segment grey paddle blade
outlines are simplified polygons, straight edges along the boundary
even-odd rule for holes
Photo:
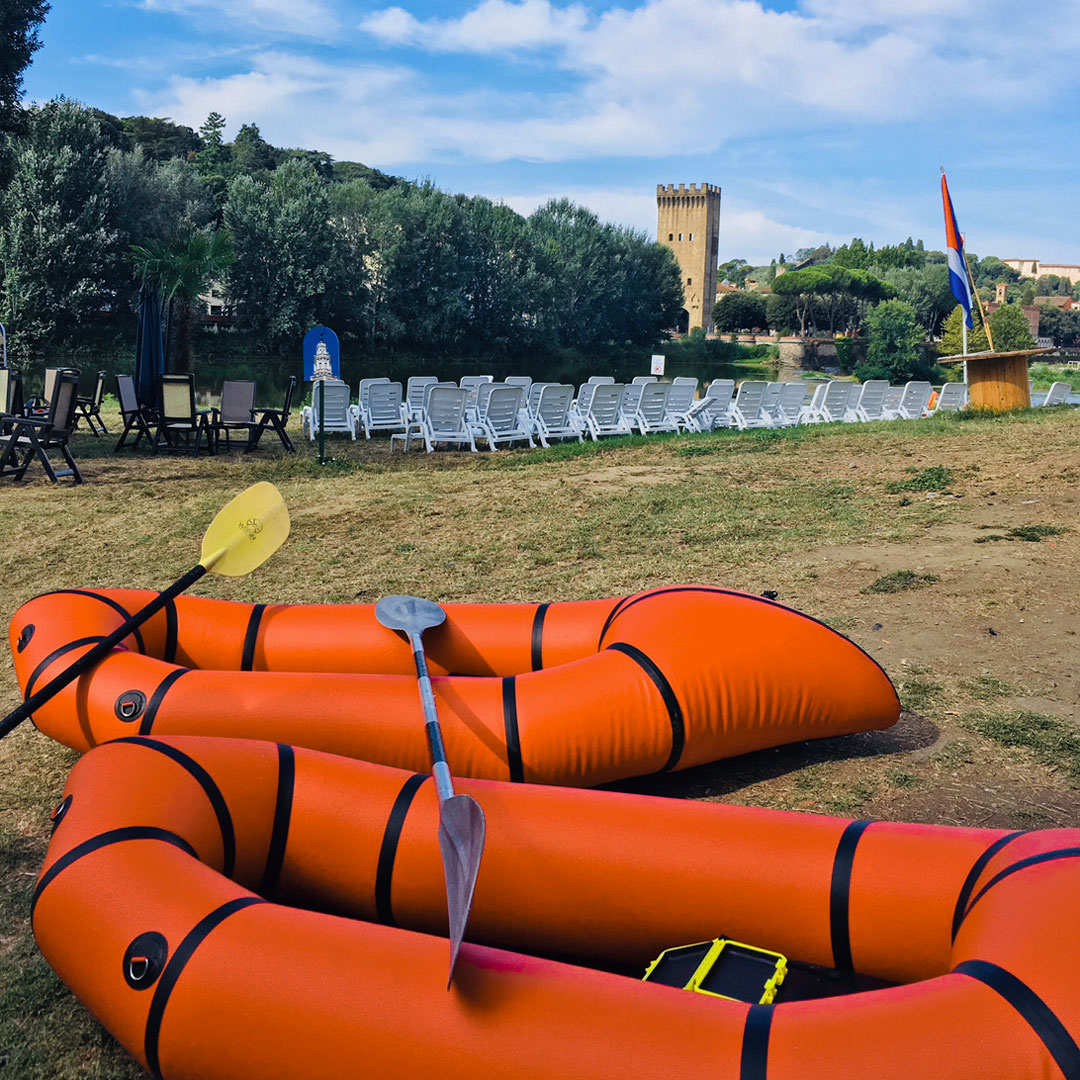
[[[465,794],[459,794],[440,802],[439,838],[447,889],[450,942],[450,965],[447,988],[451,985],[456,961],[462,942],[472,904],[474,891],[484,846],[486,826],[482,809],[473,797]]]
[[[419,597],[399,595],[382,597],[375,605],[375,615],[378,622],[386,628],[422,635],[425,630],[442,624],[446,619],[445,611],[435,602]]]

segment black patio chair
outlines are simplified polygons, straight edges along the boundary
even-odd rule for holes
[[[10,417],[10,431],[0,436],[0,476],[11,476],[17,481],[21,480],[32,460],[39,460],[50,480],[55,483],[62,477],[71,477],[77,485],[84,480],[67,444],[75,424],[78,375],[72,371],[60,370],[53,381],[52,396],[47,415],[43,417]],[[59,450],[68,466],[65,470],[55,468],[48,454],[48,450]]]
[[[251,441],[246,449],[251,450],[256,448],[263,433],[269,428],[273,429],[287,452],[295,453],[295,447],[286,430],[291,411],[291,407],[298,380],[295,375],[290,376],[282,409],[278,410],[270,409],[256,409],[255,414],[258,419],[257,426]]]
[[[43,419],[48,416],[51,406],[56,377],[61,372],[73,373],[78,378],[80,374],[80,370],[76,368],[44,368],[43,395],[30,397],[26,402],[23,411],[25,415]]]
[[[125,447],[128,435],[134,430],[135,436],[130,445],[131,450],[136,448],[144,435],[150,445],[153,438],[145,411],[137,399],[133,376],[118,374],[115,378],[118,399],[120,406],[123,430],[114,449],[114,454]]]
[[[180,374],[164,374],[159,377],[159,407],[152,447],[156,451],[161,448],[188,452],[197,455],[205,439],[208,452],[214,454],[214,441],[209,418],[209,410],[197,410],[195,398],[194,376],[190,373]]]
[[[242,430],[245,434],[245,451],[252,448],[258,424],[255,419],[254,408],[256,385],[254,381],[242,380],[226,380],[223,384],[220,407],[212,410],[211,426],[216,449],[220,447],[220,437],[224,433],[227,450],[231,447],[230,434]]]
[[[100,371],[80,378],[79,392],[77,396],[77,411],[76,424],[79,419],[85,419],[90,430],[96,437],[109,434],[108,430],[100,414],[100,408],[103,400],[106,372]],[[89,393],[83,394],[84,387]]]

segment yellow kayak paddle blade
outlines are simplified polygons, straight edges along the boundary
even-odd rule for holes
[[[209,571],[224,576],[243,576],[260,566],[284,543],[290,532],[290,520],[282,495],[271,482],[259,482],[232,499],[215,517],[203,537],[200,564]]]

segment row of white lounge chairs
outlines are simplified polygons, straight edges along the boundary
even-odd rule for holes
[[[784,427],[810,423],[913,419],[941,411],[956,411],[967,406],[967,385],[947,382],[936,396],[929,382],[913,381],[898,387],[878,379],[859,384],[841,380],[784,382],[712,380],[702,397],[697,399],[698,379],[680,377],[666,383],[647,375],[622,385],[609,376],[594,376],[577,389],[567,383],[535,382],[528,376],[509,377],[497,384],[491,376],[464,376],[458,385],[429,376],[409,378],[405,386],[386,378],[368,378],[360,381],[358,401],[353,404],[349,385],[336,379],[315,383],[312,404],[303,408],[302,428],[313,440],[319,428],[322,410],[324,430],[369,438],[374,431],[390,433],[392,448],[422,443],[429,452],[438,444],[465,446],[476,452],[478,442],[492,450],[518,442],[546,447],[555,439],[641,434]],[[1063,402],[1070,388],[1064,382],[1053,386],[1045,404],[1057,404],[1056,391]]]

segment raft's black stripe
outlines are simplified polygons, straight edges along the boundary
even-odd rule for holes
[[[158,711],[166,695],[173,685],[179,678],[188,673],[189,669],[185,668],[177,668],[168,674],[157,687],[150,698],[145,711],[140,721],[139,735],[150,735]]]
[[[543,666],[542,657],[542,642],[543,628],[549,603],[541,603],[535,612],[531,634],[531,667],[533,671],[541,670]]]
[[[599,652],[603,646],[603,641],[614,620],[620,612],[624,605],[628,603],[631,597],[623,597],[617,601],[612,609],[609,613],[602,627],[598,641],[597,651]]]
[[[976,883],[990,860],[1005,846],[1013,840],[1020,836],[1025,835],[1025,831],[1017,831],[1001,837],[986,848],[972,866],[959,892],[954,912],[952,924],[952,939],[955,939],[962,921],[972,892]]]
[[[278,779],[272,832],[260,891],[265,895],[277,886],[284,859],[290,823],[295,783],[295,758],[293,746],[277,743]]]
[[[739,1080],[767,1080],[767,1067],[768,1047],[773,1009],[771,1005],[754,1004],[749,1010],[745,1022],[740,1063]]]
[[[603,640],[615,618],[629,608],[640,602],[654,597],[671,593],[705,593],[735,596],[747,600],[765,604],[788,611],[822,627],[831,633],[846,640],[876,666],[888,680],[888,676],[881,664],[855,642],[820,620],[814,618],[801,611],[762,597],[744,593],[735,590],[705,586],[674,586],[653,590],[633,597],[620,600],[609,615],[603,627],[598,644],[598,651],[602,648]]]
[[[516,696],[516,679],[512,676],[502,678],[502,700],[505,738],[510,782],[524,783],[523,768],[518,722]]]
[[[241,670],[248,671],[253,669],[254,656],[260,624],[266,604],[256,604],[252,609],[244,639],[241,663]]]
[[[133,615],[118,602],[111,598],[89,590],[73,589],[63,589],[47,595],[75,595],[88,597],[99,601],[107,605],[120,615],[124,621],[129,620]],[[139,652],[146,654],[145,646],[139,626],[130,631],[136,642]]]
[[[176,605],[174,600],[169,600],[165,607],[166,621],[166,635],[163,653],[163,660],[167,663],[174,663],[178,642],[178,618]]]
[[[417,773],[408,778],[396,797],[385,829],[378,860],[375,887],[375,901],[378,920],[387,925],[395,925],[392,909],[391,896],[392,877],[397,847],[406,816],[417,791],[429,775]]]
[[[103,635],[82,638],[78,639],[56,649],[43,659],[35,668],[28,679],[24,695],[24,701],[29,699],[32,695],[37,681],[48,667],[58,659],[70,652],[89,645],[95,645],[105,639]]]
[[[999,882],[1015,873],[1033,866],[1060,860],[1080,857],[1080,847],[1059,849],[1034,855],[1020,860],[1004,869],[994,876],[973,898],[962,918],[966,917],[986,892]]]
[[[116,743],[139,745],[159,753],[178,764],[194,778],[208,797],[218,822],[221,834],[223,851],[223,874],[228,877],[233,873],[235,861],[235,833],[228,806],[217,784],[203,766],[185,753],[170,745],[143,736],[133,736],[113,741]]]
[[[842,971],[853,971],[849,919],[850,888],[853,863],[856,848],[864,831],[872,822],[868,820],[857,820],[850,823],[845,829],[840,839],[834,859],[830,891],[830,929],[834,967]]]
[[[1080,1080],[1080,1048],[1050,1007],[1029,987],[1013,974],[995,964],[980,960],[968,960],[954,967],[953,973],[960,973],[981,982],[1001,995],[1024,1019],[1044,1044],[1057,1064],[1066,1080]]]
[[[607,651],[615,651],[625,654],[635,661],[649,677],[660,692],[667,709],[672,730],[672,748],[668,760],[660,771],[668,771],[676,767],[685,746],[685,726],[682,710],[674,691],[667,679],[653,660],[635,646],[622,642],[617,642],[609,646]]]
[[[164,1012],[172,992],[184,968],[198,947],[213,930],[231,915],[245,908],[267,902],[256,896],[248,896],[233,900],[216,909],[202,919],[183,939],[170,958],[154,990],[154,994],[148,1011],[144,1043],[144,1052],[150,1072],[159,1080],[162,1076],[159,1058],[159,1038]]]
[[[37,883],[33,895],[31,906],[31,919],[37,903],[44,889],[65,869],[85,856],[103,848],[118,843],[137,840],[159,840],[177,847],[195,858],[199,857],[194,848],[184,839],[171,831],[156,827],[146,826],[128,826],[107,831],[82,842],[71,849],[53,863]]]

